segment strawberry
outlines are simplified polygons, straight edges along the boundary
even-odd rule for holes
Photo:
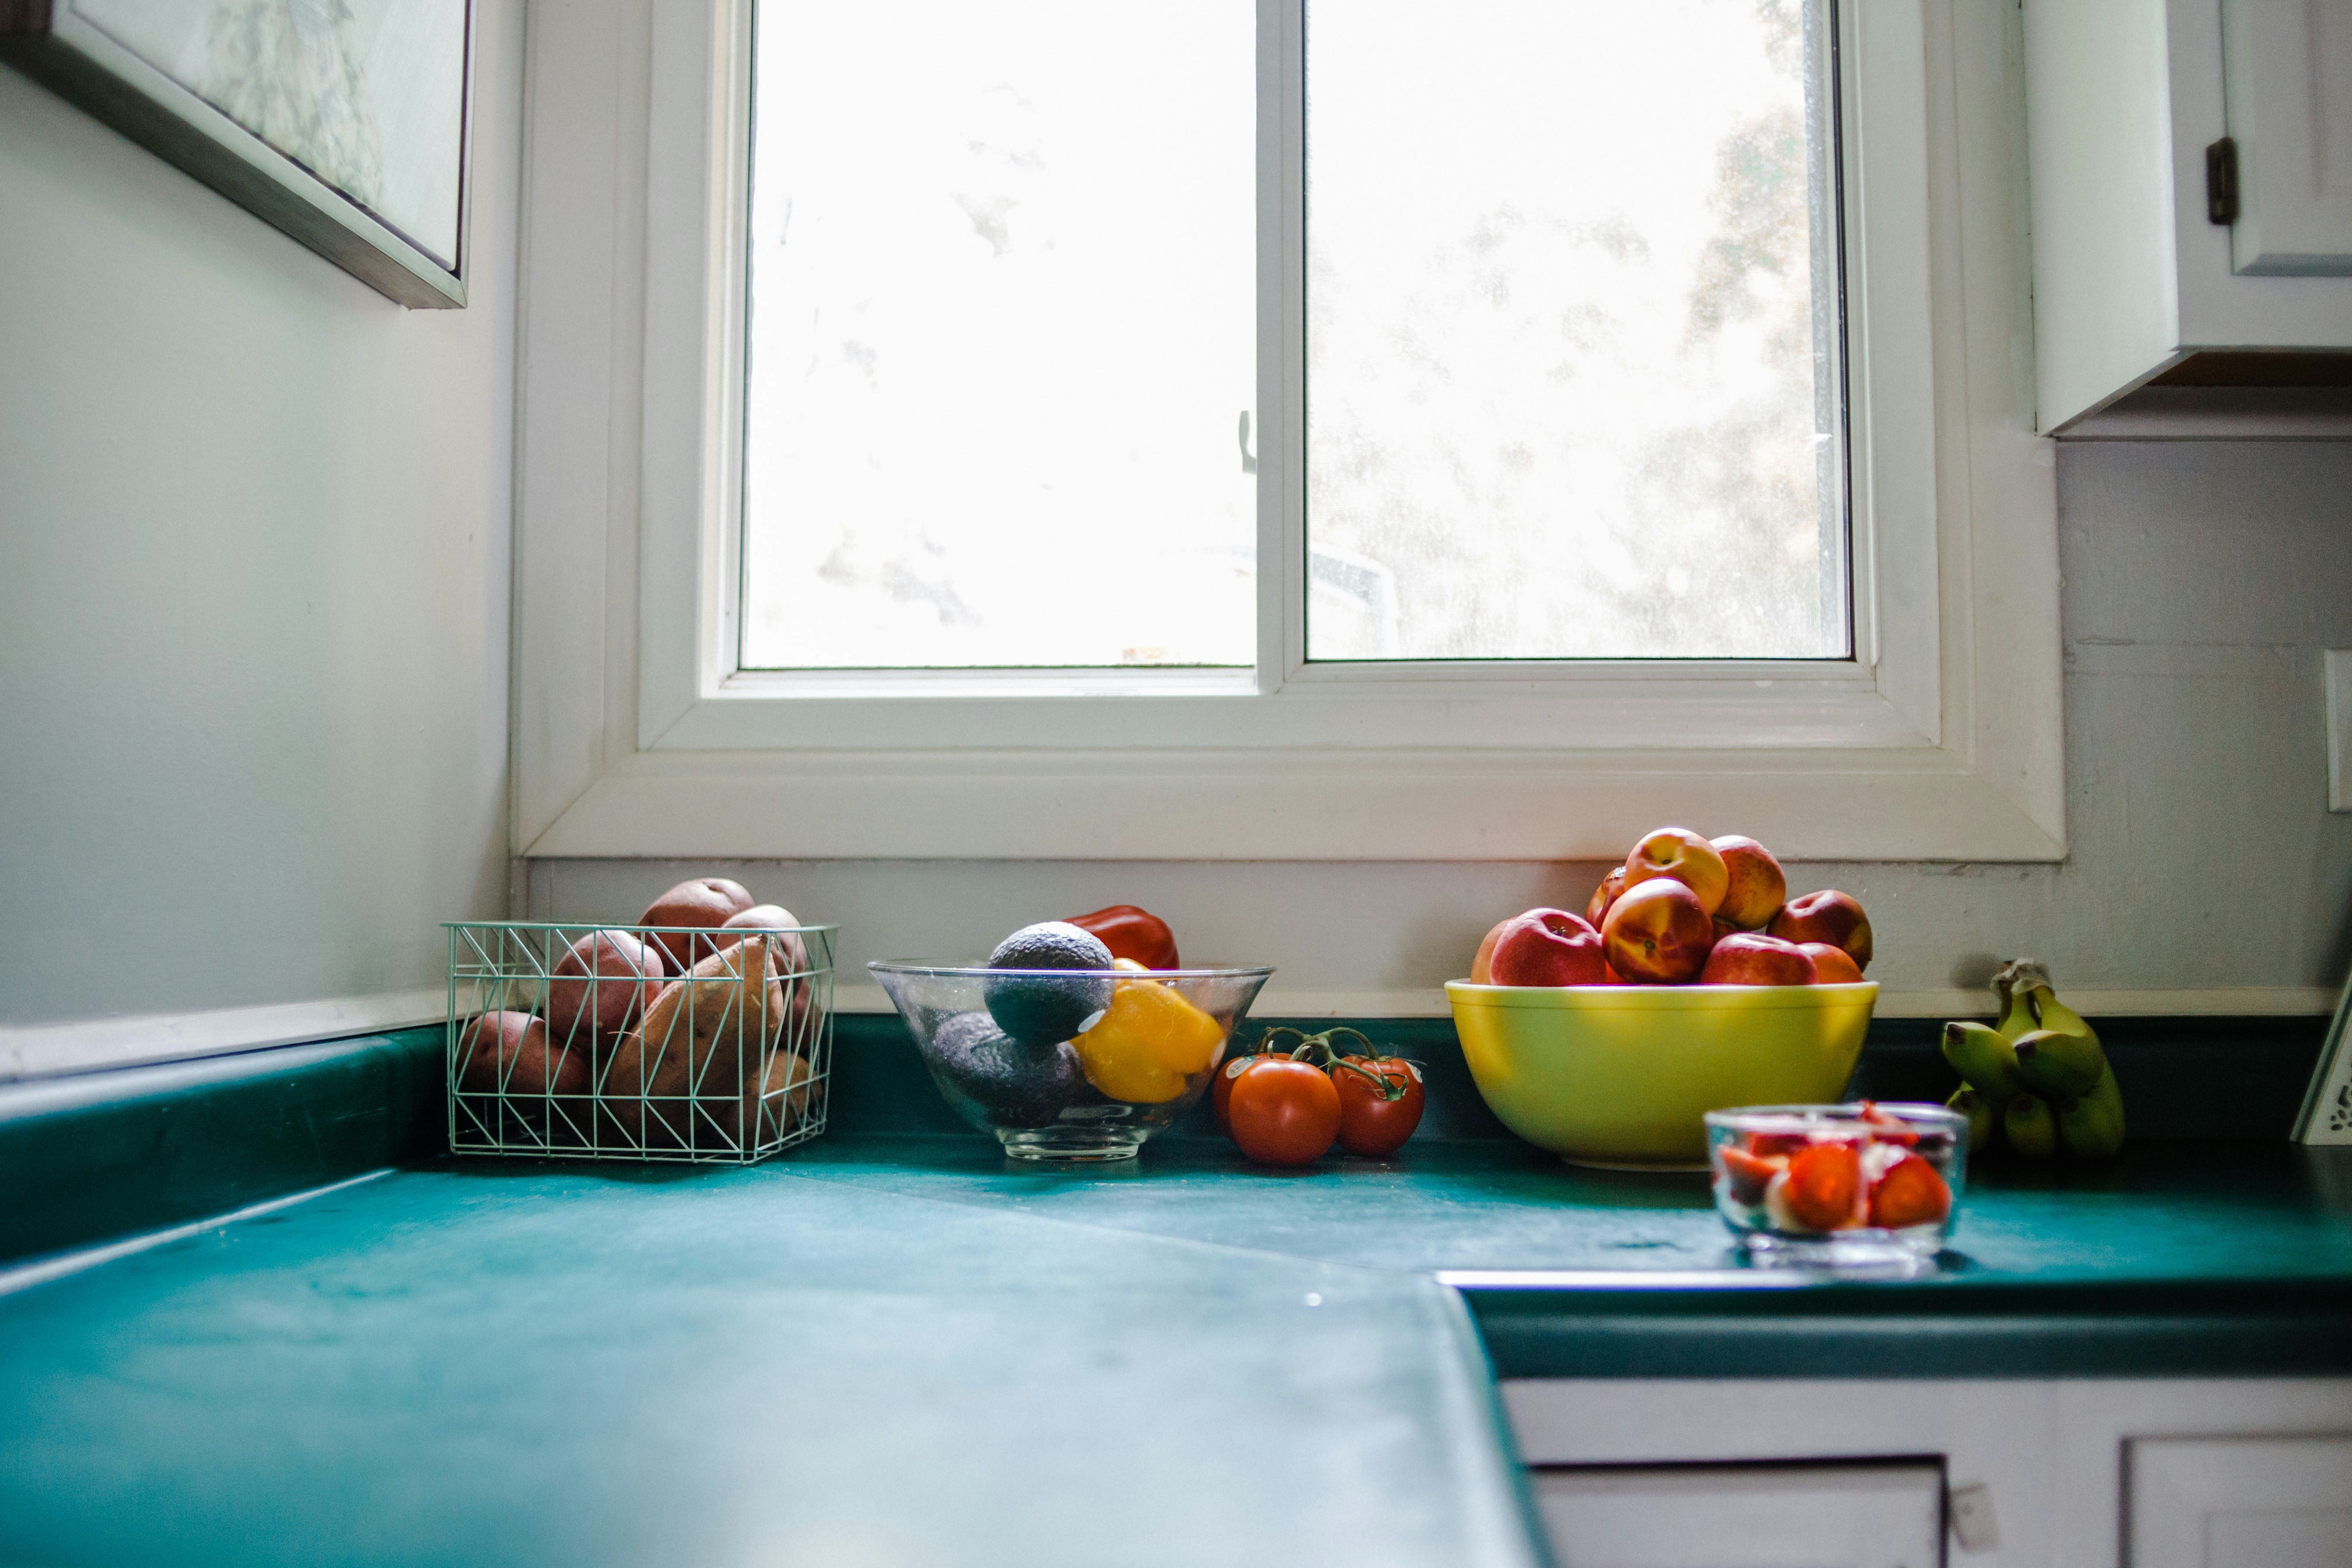
[[[1810,1141],[1804,1133],[1770,1133],[1759,1131],[1750,1133],[1748,1142],[1748,1153],[1767,1158],[1790,1155],[1807,1147]]]
[[[1949,1213],[1952,1197],[1948,1184],[1928,1161],[1916,1154],[1907,1156],[1888,1170],[1873,1189],[1869,1204],[1870,1225],[1893,1230],[1938,1222]]]
[[[1752,1205],[1762,1203],[1765,1190],[1773,1176],[1788,1168],[1789,1161],[1784,1157],[1757,1155],[1727,1143],[1720,1151],[1723,1170],[1732,1198],[1740,1203]]]
[[[1785,1200],[1792,1216],[1811,1230],[1832,1231],[1853,1226],[1862,1180],[1860,1157],[1853,1144],[1814,1144],[1791,1157]]]

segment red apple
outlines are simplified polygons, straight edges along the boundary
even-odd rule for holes
[[[1817,973],[1816,984],[1859,984],[1864,978],[1861,969],[1843,949],[1822,942],[1806,942],[1798,944],[1814,962]]]
[[[1873,935],[1870,922],[1860,903],[1846,893],[1832,889],[1815,892],[1790,900],[1769,924],[1769,934],[1797,943],[1821,942],[1840,948],[1852,958],[1858,969],[1866,970],[1873,954]]]
[[[668,889],[647,907],[637,923],[642,926],[716,930],[730,916],[754,907],[754,900],[741,885],[727,879],[703,878],[682,882]],[[672,973],[683,973],[702,957],[707,957],[720,945],[681,932],[662,932],[652,939],[664,950]]]
[[[1627,889],[1661,876],[1682,882],[1696,895],[1706,914],[1712,917],[1723,904],[1731,879],[1723,857],[1708,840],[1688,829],[1667,826],[1646,835],[1628,856],[1624,866]]]
[[[1626,868],[1621,865],[1607,875],[1591,897],[1585,914],[1585,920],[1598,931],[1604,921],[1610,907],[1622,891],[1625,885]]]
[[[1536,909],[1513,918],[1499,928],[1489,961],[1490,984],[1510,986],[1553,986],[1604,984],[1605,973],[1601,938],[1589,923],[1574,913],[1552,909]]]
[[[1497,922],[1486,933],[1477,949],[1469,973],[1470,983],[1476,984],[1491,984],[1491,959],[1496,944],[1503,931],[1516,917],[1508,917]]]
[[[1720,906],[1714,912],[1717,920],[1743,931],[1764,930],[1786,899],[1786,878],[1777,858],[1759,841],[1732,834],[1710,841],[1724,861],[1728,873],[1728,889]]]
[[[559,960],[549,985],[544,1011],[549,1033],[557,1043],[594,1043],[616,1038],[630,1027],[667,973],[662,950],[623,930],[595,931],[574,942]]]
[[[1686,984],[1698,977],[1716,937],[1709,916],[1698,894],[1681,881],[1668,877],[1656,877],[1629,887],[1610,910],[1602,932],[1608,967],[1630,984]]]
[[[1817,983],[1814,959],[1796,944],[1759,933],[1742,931],[1722,937],[1711,950],[1700,976],[1701,984],[1751,985],[1806,985]]]

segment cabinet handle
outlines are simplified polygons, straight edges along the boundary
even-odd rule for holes
[[[2206,150],[2209,222],[2218,226],[2234,225],[2240,210],[2237,153],[2233,138],[2225,136],[2210,144]]]

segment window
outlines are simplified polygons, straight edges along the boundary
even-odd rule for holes
[[[1255,482],[1244,469],[1238,429],[1255,388],[1255,17],[1251,0],[944,0],[887,6],[764,0],[755,47],[741,663],[746,668],[1249,666],[1255,654]]]
[[[1832,19],[1819,0],[1340,1],[1305,13],[1305,165],[1268,171],[1304,188],[1306,319],[1278,322],[1268,352],[1306,363],[1306,596],[1270,614],[1303,617],[1307,661],[1848,657],[1849,651]],[[1255,658],[1257,532],[1282,526],[1253,478],[1258,272],[1283,272],[1277,226],[1257,226],[1255,7],[1250,0],[999,0],[872,7],[764,0],[754,47],[740,667],[746,669],[1252,665]]]
[[[1491,0],[1444,7],[1368,0],[1024,0],[854,8],[774,0],[601,0],[533,11],[518,565],[519,853],[1445,859],[1599,857],[1661,817],[1737,824],[1796,858],[2043,859],[2063,855],[2053,480],[2033,419],[2019,19],[1995,0]]]

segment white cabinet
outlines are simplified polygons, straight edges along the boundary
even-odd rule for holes
[[[1843,1568],[1935,1568],[1943,1562],[1943,1472],[1939,1464],[1913,1462],[1867,1465],[1686,1466],[1537,1469],[1531,1476],[1532,1494],[1559,1568],[1777,1568],[1780,1565],[1839,1564]]]
[[[2238,207],[2231,229],[2233,267],[2239,273],[2285,276],[2352,274],[2352,0],[2223,0],[2226,121]]]
[[[2128,1446],[2128,1526],[2132,1568],[2340,1568],[2352,1562],[2352,1437],[2163,1438],[2133,1440]]]
[[[2344,387],[2352,374],[2352,0],[2024,0],[2027,146],[2031,180],[2038,426],[2054,434],[2152,383],[2163,396],[2202,386]],[[2214,222],[2208,163],[2236,174],[2236,221]]]
[[[1951,1568],[2348,1568],[2352,1552],[2352,1378],[2350,1379],[1509,1380],[1501,1391],[1535,1500],[1563,1568],[1738,1565],[1746,1568],[1949,1563]],[[1944,1481],[1950,1485],[1948,1541],[1916,1530]]]

